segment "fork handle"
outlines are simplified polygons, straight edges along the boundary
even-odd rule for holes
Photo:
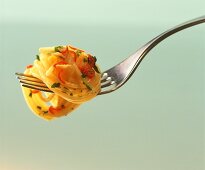
[[[196,25],[200,24],[205,22],[205,16],[201,16],[201,17],[196,18],[181,24],[174,27],[164,32],[153,39],[143,46],[142,48],[148,52],[149,51],[160,42],[162,41],[171,35],[176,33],[180,31],[193,26]]]
[[[123,62],[126,63],[130,63],[130,62],[134,63],[134,65],[130,67],[130,75],[128,76],[126,82],[129,79],[139,65],[140,63],[149,51],[159,43],[171,35],[185,29],[205,22],[205,15],[200,17],[199,17],[186,22],[176,26],[166,31],[154,38],[143,46],[132,55]]]

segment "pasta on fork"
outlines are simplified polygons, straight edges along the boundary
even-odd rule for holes
[[[100,82],[101,74],[99,68],[96,63],[97,58],[93,56],[80,49],[68,45],[66,46],[48,47],[39,49],[39,55],[37,55],[33,65],[28,65],[24,73],[28,75],[31,75],[39,79],[47,85],[47,87],[54,93],[44,92],[24,87],[22,87],[23,94],[26,101],[31,110],[37,115],[44,119],[49,120],[66,115],[77,108],[81,104],[95,97],[100,91]]]

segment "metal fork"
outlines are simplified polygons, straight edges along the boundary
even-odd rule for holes
[[[105,71],[101,74],[101,90],[98,95],[106,94],[112,92],[116,90],[126,83],[133,74],[141,62],[149,51],[159,43],[171,35],[185,29],[205,22],[205,16],[200,16],[202,17],[199,17],[176,26],[164,32],[151,40],[143,46],[140,48],[132,55],[120,63],[109,69]],[[52,92],[42,81],[32,76],[23,74],[21,73],[16,73],[21,84],[25,87],[42,91],[48,92]]]

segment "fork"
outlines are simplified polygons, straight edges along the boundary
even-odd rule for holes
[[[174,27],[168,30],[157,36],[140,48],[132,55],[118,64],[111,68],[101,73],[101,91],[97,94],[99,95],[106,94],[114,91],[118,89],[128,81],[129,79],[133,74],[149,51],[153,48],[159,43],[171,35],[185,29],[205,22],[205,15],[200,17],[193,19],[181,24]],[[38,90],[46,92],[52,92],[42,81],[35,77],[21,73],[16,73],[17,77],[19,80],[22,86],[29,88]]]

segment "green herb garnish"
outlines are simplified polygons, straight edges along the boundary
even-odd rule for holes
[[[83,81],[83,83],[87,88],[88,90],[92,90],[92,87],[85,81]]]
[[[41,106],[37,106],[38,109],[41,110]]]
[[[60,87],[60,83],[53,83],[51,87],[52,88],[59,88]]]
[[[97,61],[97,60],[96,56],[93,56],[93,57],[95,61],[96,63]]]
[[[97,66],[95,64],[94,67],[93,67],[96,72],[99,73],[100,73],[100,72]]]
[[[32,92],[30,92],[29,95],[29,97],[32,97]]]
[[[86,75],[84,74],[81,75],[82,78],[86,78]]]
[[[36,55],[36,59],[40,61],[40,59],[39,55]]]
[[[60,50],[64,47],[62,46],[57,46],[55,47],[54,48],[55,52],[60,52]]]
[[[84,63],[89,61],[88,60],[87,58],[83,58],[83,61]]]
[[[76,51],[77,56],[81,56],[80,55],[82,52],[79,50]]]
[[[83,83],[87,88],[87,89],[92,90],[92,88],[90,84],[89,84],[85,78],[86,78],[86,75],[83,74],[81,75]]]
[[[48,113],[48,111],[43,111],[44,114]]]

